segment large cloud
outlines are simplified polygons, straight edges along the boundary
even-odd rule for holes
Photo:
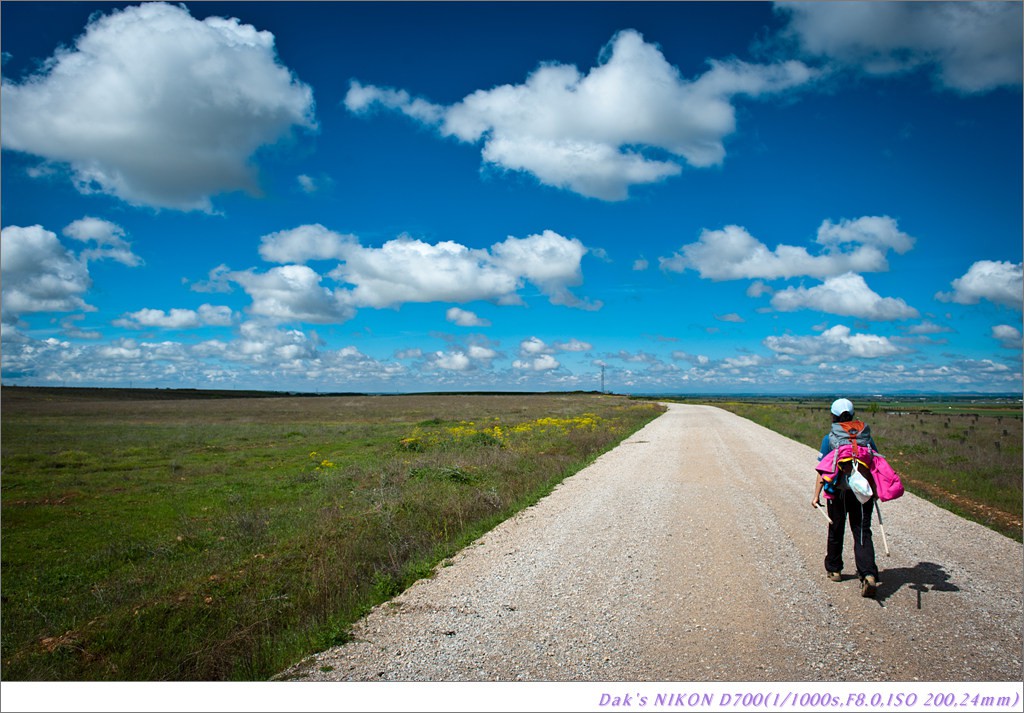
[[[404,235],[375,248],[361,245],[355,236],[336,234],[320,225],[308,225],[264,236],[260,249],[261,256],[272,261],[295,261],[259,274],[254,270],[235,272],[220,270],[211,274],[211,283],[235,282],[254,298],[249,312],[278,321],[339,322],[352,318],[357,307],[395,308],[407,303],[491,301],[500,304],[523,304],[519,292],[528,282],[548,298],[551,303],[585,309],[600,309],[601,303],[591,303],[574,295],[569,289],[582,283],[581,259],[589,250],[577,239],[566,238],[550,230],[523,238],[511,237],[486,249],[476,249],[451,241],[430,243]],[[300,262],[327,259],[340,261],[325,276]],[[473,322],[468,312],[451,312],[449,319],[465,326],[484,326],[484,320]],[[336,288],[323,285],[324,278],[337,282]],[[213,288],[202,285],[198,288],[208,292]]]
[[[309,267],[302,265],[285,265],[261,274],[251,271],[231,273],[230,279],[240,284],[253,300],[248,312],[275,322],[342,323],[352,318],[354,312],[345,293],[322,286],[322,277]]]
[[[763,341],[764,346],[778,354],[794,357],[802,357],[809,361],[841,361],[852,358],[866,358],[870,359],[887,357],[906,352],[906,350],[894,344],[886,337],[868,334],[853,334],[849,328],[843,325],[838,325],[822,332],[819,336],[803,337],[788,335],[766,337]]]
[[[982,92],[1002,86],[1020,86],[1022,75],[1021,3],[1016,2],[782,2],[775,6],[789,17],[789,24],[782,34],[793,37],[808,55],[830,59],[842,65],[857,67],[870,75],[889,75],[920,69],[930,71],[941,86],[965,93]]]
[[[216,193],[257,188],[251,160],[256,149],[279,140],[295,126],[314,128],[312,91],[276,60],[273,35],[232,19],[211,17],[199,22],[182,6],[153,2],[93,18],[72,48],[58,50],[38,74],[18,83],[4,79],[2,90],[3,147],[41,156],[47,160],[69,164],[79,191],[110,193],[134,205],[211,211],[210,197]]]
[[[823,284],[810,288],[796,287],[777,292],[771,299],[772,307],[780,311],[792,311],[810,309],[832,314],[879,321],[899,320],[919,317],[918,311],[899,298],[883,298],[870,289],[863,277],[852,272],[826,279]]]
[[[952,281],[951,285],[954,289],[952,293],[938,293],[934,296],[941,301],[963,304],[976,304],[983,299],[1020,310],[1024,299],[1024,271],[1021,263],[983,260],[973,263],[965,275]]]
[[[377,249],[350,243],[343,251],[344,263],[330,273],[335,280],[353,285],[351,297],[354,306],[391,307],[410,302],[467,302],[475,300],[487,300],[505,304],[516,304],[522,302],[517,292],[528,281],[556,304],[588,308],[593,306],[572,295],[568,288],[582,283],[581,260],[588,250],[579,240],[567,238],[547,230],[540,234],[521,238],[511,237],[486,249],[472,249],[450,240],[432,244],[416,239],[404,237],[389,241]]]
[[[821,254],[813,255],[804,247],[779,244],[773,251],[740,226],[730,225],[721,230],[703,230],[697,242],[685,245],[672,256],[659,258],[661,269],[680,273],[687,268],[697,270],[702,278],[717,280],[790,278],[800,276],[827,278],[850,272],[877,272],[889,269],[885,253],[890,249],[902,254],[912,247],[914,239],[898,229],[896,221],[887,216],[866,216],[855,220],[844,220],[836,225],[827,220],[819,227],[816,242],[824,248]]]
[[[232,313],[229,307],[204,304],[196,310],[177,308],[167,311],[156,309],[146,308],[127,314],[123,318],[113,321],[113,325],[131,329],[157,328],[170,329],[186,329],[204,326],[229,326],[232,322]]]
[[[657,182],[682,172],[676,157],[697,168],[721,164],[725,154],[723,139],[736,130],[734,99],[737,95],[759,96],[786,90],[808,82],[815,73],[798,61],[765,66],[735,61],[710,61],[711,68],[695,80],[684,79],[655,45],[647,43],[635,29],[619,32],[602,52],[600,64],[584,75],[573,66],[545,62],[522,83],[475,92],[448,108],[412,97],[405,91],[352,83],[344,103],[357,114],[377,106],[401,112],[467,144],[483,141],[483,161],[505,169],[530,173],[543,184],[606,200],[625,200],[630,186]]]
[[[354,285],[351,291],[353,303],[376,308],[395,307],[407,302],[467,302],[479,299],[491,299],[504,303],[517,303],[516,290],[519,286],[518,276],[496,265],[487,251],[472,249],[458,243],[447,241],[431,244],[417,239],[403,237],[386,242],[378,248],[353,245],[345,252],[345,262],[330,274],[336,281]]]
[[[65,312],[83,310],[95,310],[82,298],[92,285],[87,264],[62,245],[55,234],[38,225],[28,227],[8,226],[0,230],[0,281],[2,288],[2,312],[4,321],[9,321],[21,314],[40,312]]]

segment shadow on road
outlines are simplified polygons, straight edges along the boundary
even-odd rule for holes
[[[960,592],[960,588],[950,581],[950,576],[941,565],[930,562],[921,562],[910,568],[899,568],[883,570],[878,577],[882,583],[877,592],[876,599],[885,600],[896,594],[901,588],[906,587],[917,592],[917,609],[922,608],[922,595],[927,592]]]

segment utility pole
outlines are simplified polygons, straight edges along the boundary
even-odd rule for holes
[[[603,364],[601,367],[601,393],[604,394],[605,392],[605,367]]]

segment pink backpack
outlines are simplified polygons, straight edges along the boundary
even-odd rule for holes
[[[904,494],[904,487],[898,474],[891,466],[884,457],[875,452],[871,471],[876,489],[876,493],[880,501],[888,501],[898,498]]]

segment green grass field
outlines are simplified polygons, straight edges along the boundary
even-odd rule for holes
[[[2,390],[2,676],[4,680],[265,680],[307,654],[344,640],[351,624],[372,606],[393,596],[491,527],[543,496],[555,485],[661,413],[656,404],[597,394],[365,396],[249,398],[215,398],[215,393],[7,388]]]
[[[372,606],[388,599],[489,529],[540,496],[662,412],[652,401],[600,394],[347,396],[295,397],[213,392],[7,388],[2,390],[2,676],[4,680],[265,680],[307,654],[345,640],[351,624]],[[858,415],[870,423],[879,445],[913,492],[1021,540],[1022,427],[1019,408],[993,403],[865,403]],[[827,424],[827,403],[780,399],[683,399],[721,406],[817,449]]]

